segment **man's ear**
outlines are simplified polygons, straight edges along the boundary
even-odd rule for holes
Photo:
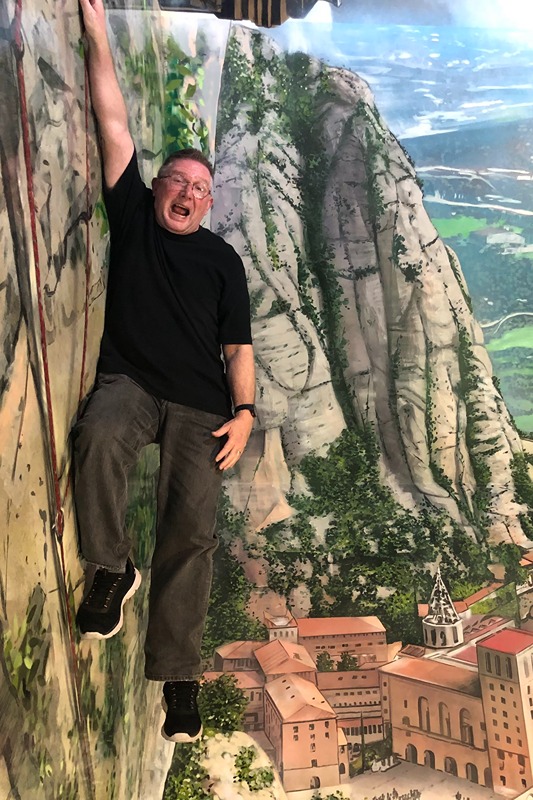
[[[157,184],[158,178],[153,178],[151,183],[152,193],[155,194],[155,189]]]

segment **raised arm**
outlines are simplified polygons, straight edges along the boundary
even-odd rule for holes
[[[253,404],[255,393],[255,376],[253,347],[248,343],[238,345],[223,345],[223,353],[226,366],[226,373],[234,407],[243,404]],[[220,469],[225,470],[232,467],[236,464],[245,448],[253,426],[253,418],[248,410],[243,410],[212,434],[217,437],[227,435],[227,440],[217,456],[216,460]]]
[[[128,120],[125,102],[118,83],[107,34],[105,12],[102,0],[79,0],[83,16],[88,48],[88,68],[92,103],[97,119],[102,151],[104,177],[107,188],[112,188],[123,173],[131,158],[134,146],[128,125]]]

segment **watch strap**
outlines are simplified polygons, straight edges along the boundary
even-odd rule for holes
[[[251,415],[255,418],[256,416],[255,406],[252,404],[240,404],[234,407],[234,414],[235,414],[240,411],[245,410],[249,411]]]

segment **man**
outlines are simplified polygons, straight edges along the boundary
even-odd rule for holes
[[[145,444],[160,443],[160,472],[158,485],[156,542],[152,561],[149,615],[146,643],[146,678],[163,682],[163,706],[167,712],[161,734],[171,741],[195,741],[202,733],[196,700],[201,669],[200,646],[208,603],[216,538],[214,524],[222,473],[237,464],[253,427],[255,385],[247,287],[241,259],[227,243],[199,225],[212,204],[212,167],[198,150],[177,151],[163,164],[149,191],[141,181],[125,105],[117,80],[107,35],[103,0],[80,0],[87,38],[91,95],[101,141],[105,199],[111,231],[111,251],[105,322],[95,387],[73,432],[75,471],[75,496],[83,557],[96,569],[93,583],[76,616],[83,637],[106,639],[121,630],[124,604],[140,585],[140,576],[129,557],[130,545],[125,532],[128,476]]]

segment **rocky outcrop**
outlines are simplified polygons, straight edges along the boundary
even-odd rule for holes
[[[258,370],[259,426],[230,493],[236,507],[247,510],[251,528],[259,529],[292,513],[286,501],[287,486],[300,492],[299,461],[310,452],[322,454],[348,424],[373,424],[380,445],[383,477],[403,506],[417,509],[424,501],[441,510],[474,536],[481,516],[493,542],[513,542],[529,548],[518,517],[526,509],[516,502],[511,469],[513,454],[522,450],[519,439],[494,383],[480,328],[473,316],[459,262],[440,240],[424,208],[421,189],[409,157],[381,119],[367,85],[350,71],[326,67],[304,56],[285,57],[267,40],[248,30],[235,28],[229,45],[221,107],[226,123],[218,142],[215,225],[245,257],[254,311],[253,328]],[[284,105],[290,91],[297,93],[300,79],[299,102],[311,108]]]

